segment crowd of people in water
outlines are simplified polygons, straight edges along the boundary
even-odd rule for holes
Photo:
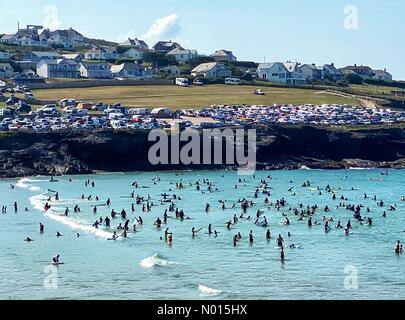
[[[350,203],[348,197],[344,196],[341,188],[335,188],[330,185],[313,187],[310,181],[303,181],[301,188],[309,188],[315,194],[328,196],[336,209],[343,209],[351,213],[353,218],[343,222],[330,214],[335,209],[329,205],[323,206],[300,203],[296,206],[290,206],[288,201],[285,197],[275,200],[271,200],[271,174],[259,181],[254,174],[250,179],[256,180],[256,186],[253,190],[253,199],[242,198],[234,202],[227,200],[218,200],[219,204],[206,203],[200,210],[208,214],[214,210],[232,210],[236,212],[230,220],[224,222],[227,232],[232,233],[233,228],[243,221],[250,222],[252,226],[259,227],[266,241],[272,241],[273,237],[268,219],[265,214],[265,210],[253,209],[261,203],[270,210],[274,210],[282,213],[283,220],[282,224],[288,226],[294,216],[298,222],[306,221],[308,228],[322,225],[326,234],[333,229],[342,231],[345,236],[349,236],[353,227],[351,222],[355,221],[361,225],[371,227],[373,226],[373,218],[368,215],[372,212],[370,207],[363,203]],[[178,182],[172,182],[169,191],[160,194],[158,203],[155,203],[150,195],[144,196],[137,195],[134,190],[150,188],[135,181],[131,184],[132,192],[127,196],[132,201],[130,212],[134,218],[132,226],[128,211],[124,209],[117,211],[113,208],[113,199],[109,198],[102,200],[99,196],[80,194],[80,199],[89,201],[96,201],[100,204],[94,205],[92,212],[95,217],[99,215],[99,207],[108,208],[110,215],[96,219],[92,225],[96,229],[103,228],[112,232],[112,236],[108,239],[113,241],[119,238],[127,238],[129,233],[139,233],[144,223],[142,215],[150,213],[156,206],[164,207],[163,215],[156,218],[152,227],[165,231],[159,239],[171,247],[174,243],[174,236],[169,227],[168,218],[174,218],[180,221],[193,220],[177,205],[182,198],[179,194],[184,188],[192,188],[204,195],[219,191],[215,183],[205,178],[198,178],[193,182],[184,182],[180,174],[175,174],[180,177]],[[388,212],[396,212],[398,204],[387,204],[381,199],[364,193],[363,200],[371,200],[381,211],[381,217],[386,219]],[[52,206],[60,202],[61,196],[59,191],[48,189],[49,196],[44,203],[43,211],[52,210]],[[191,227],[190,238],[196,238],[204,229],[209,236],[219,237],[220,233],[211,225],[204,227]],[[285,262],[285,241],[282,235],[278,234],[275,238],[281,262]],[[62,214],[67,217],[81,212],[80,204],[75,204],[72,209],[67,206]],[[237,247],[245,237],[239,232],[232,235],[232,246]],[[237,189],[246,185],[247,179],[239,178],[233,186],[224,187]],[[257,238],[252,229],[246,237],[248,244],[253,245]],[[402,243],[399,239],[395,244],[394,251],[399,256],[403,251]],[[291,197],[296,197],[298,187],[290,181],[291,186],[288,190]],[[85,187],[96,191],[96,182],[88,179],[84,183]],[[52,263],[56,265],[62,264],[59,254],[52,257]],[[290,250],[302,248],[302,244],[293,243],[287,246]],[[19,204],[14,201],[13,210],[16,214],[19,210]],[[45,232],[45,225],[40,222],[39,229],[40,234]],[[161,181],[159,177],[152,178],[152,182],[155,186]],[[8,209],[3,205],[1,214],[6,214]],[[29,242],[35,241],[28,236],[24,241]],[[63,237],[60,232],[56,230],[56,237]],[[405,196],[401,196],[400,201],[405,203]],[[289,231],[286,236],[291,239],[292,235]],[[57,182],[52,176],[50,182]],[[14,184],[10,186],[11,190],[15,188]],[[76,237],[80,237],[80,233],[76,233]],[[28,207],[23,210],[29,212]],[[351,190],[355,192],[354,186]],[[142,214],[138,214],[139,209]],[[389,173],[380,173],[384,175]]]

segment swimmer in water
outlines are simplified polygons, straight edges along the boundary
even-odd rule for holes
[[[403,248],[401,243],[400,240],[398,240],[395,246],[395,253],[398,255],[402,253],[403,252]]]

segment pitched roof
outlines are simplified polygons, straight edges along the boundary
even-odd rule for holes
[[[217,62],[211,62],[209,63],[203,63],[199,65],[192,70],[192,73],[203,73],[208,72],[217,66],[222,66],[226,67],[224,65],[220,64]]]
[[[167,55],[182,55],[180,54],[187,55],[197,55],[197,51],[196,50],[184,49],[180,47],[178,47],[174,49],[167,53]]]
[[[136,38],[134,39],[128,38],[127,40],[119,44],[122,46],[132,46],[144,48],[148,48],[148,46],[145,41]]]
[[[61,56],[59,53],[50,51],[32,51],[32,54],[40,58],[45,57],[52,57],[57,58]]]
[[[123,70],[124,69],[130,71],[136,71],[143,70],[143,68],[137,63],[123,63],[119,65],[112,65],[111,68],[110,67],[112,73],[117,73]]]
[[[216,51],[212,54],[210,55],[211,57],[216,56],[225,56],[223,57],[233,55],[233,53],[234,52],[230,51],[224,49],[223,49]]]

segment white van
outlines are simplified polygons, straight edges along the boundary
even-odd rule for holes
[[[232,85],[239,85],[241,84],[241,80],[238,78],[226,78],[225,80],[225,84]]]
[[[182,86],[183,87],[187,87],[189,86],[189,82],[187,78],[176,78],[176,85]]]

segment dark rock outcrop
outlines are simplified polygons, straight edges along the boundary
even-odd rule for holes
[[[91,132],[48,133],[42,134],[17,133],[0,136],[0,177],[14,177],[39,175],[86,174],[96,171],[135,171],[197,169],[212,169],[225,168],[221,165],[163,165],[153,166],[148,159],[148,152],[153,143],[148,141],[148,131],[126,132],[99,131]],[[258,133],[257,144],[257,169],[297,169],[305,166],[310,168],[333,169],[340,169],[356,167],[405,168],[405,129],[395,128],[359,130],[332,130],[309,127],[291,127],[274,126],[256,128]]]

